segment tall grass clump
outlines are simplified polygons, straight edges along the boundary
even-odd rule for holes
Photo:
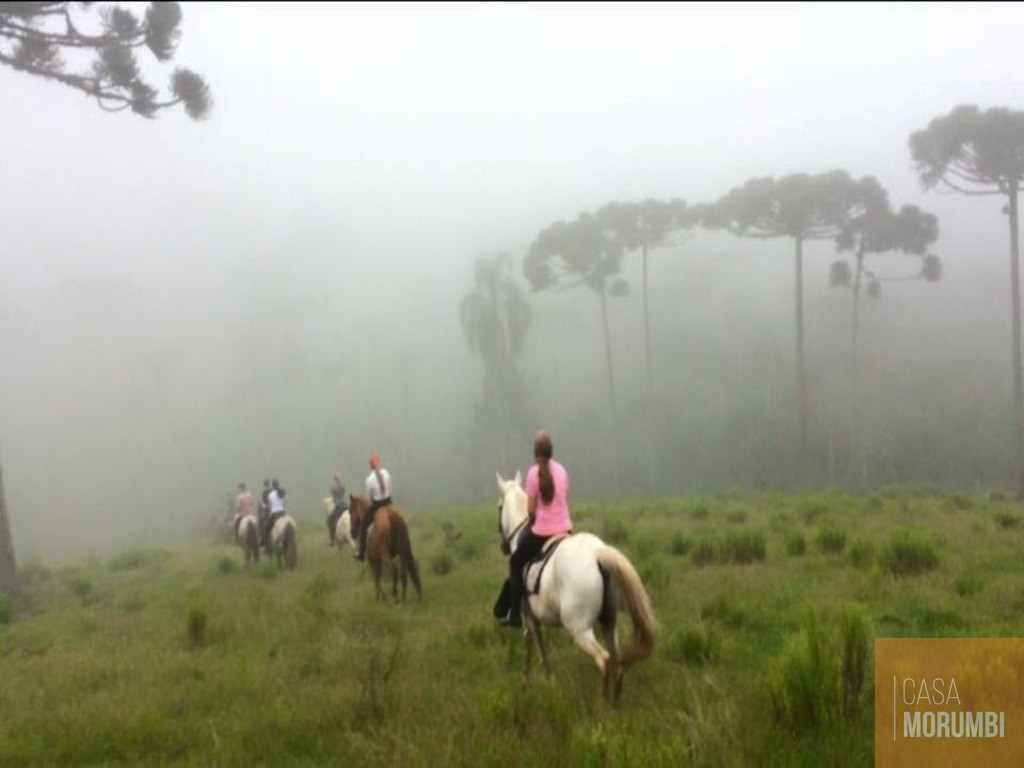
[[[691,543],[682,533],[676,532],[671,538],[667,546],[667,553],[674,556],[684,556],[690,551]]]
[[[825,525],[819,531],[816,537],[816,543],[820,551],[828,553],[837,554],[841,553],[844,549],[846,545],[846,533],[837,527],[829,525]]]
[[[1004,529],[1017,529],[1020,525],[1020,518],[1010,512],[1001,511],[994,514],[994,518],[997,524]]]
[[[720,547],[720,563],[747,564],[764,560],[766,553],[766,536],[759,532],[730,532],[722,539]]]
[[[444,576],[451,572],[453,567],[453,561],[447,551],[441,551],[431,559],[431,569],[434,574],[438,576]]]
[[[93,597],[93,582],[88,578],[81,575],[74,575],[69,582],[69,587],[79,600],[81,605],[85,606],[89,604]]]
[[[698,540],[691,550],[690,557],[694,565],[723,564],[747,564],[764,560],[767,547],[767,540],[764,533],[758,532],[743,531],[741,532],[730,532],[719,538],[705,537]]]
[[[720,651],[720,639],[717,633],[706,624],[701,623],[694,625],[687,625],[677,630],[671,635],[666,643],[666,651],[672,660],[680,663],[705,666],[717,658]]]
[[[187,634],[190,647],[196,648],[201,646],[205,642],[208,619],[208,613],[205,605],[197,602],[190,605],[187,610],[186,621]]]
[[[625,524],[618,520],[611,520],[605,519],[603,526],[601,538],[606,542],[615,546],[620,546],[628,542],[629,536],[629,531]]]
[[[113,556],[108,563],[108,571],[117,572],[138,569],[153,564],[158,564],[169,558],[171,554],[166,549],[138,549],[125,551]]]
[[[806,552],[806,539],[803,533],[795,532],[787,535],[785,539],[785,547],[788,556],[793,557],[803,556]]]
[[[873,542],[861,539],[857,539],[851,544],[849,552],[851,563],[858,568],[863,568],[868,566],[873,562],[875,550]]]
[[[864,612],[859,607],[847,606],[841,609],[836,626],[824,626],[815,611],[807,611],[799,633],[790,639],[769,676],[768,685],[775,720],[782,727],[796,733],[819,732],[835,727],[843,721],[857,719],[862,712],[870,657],[871,635]]]
[[[239,568],[235,559],[227,556],[222,556],[217,563],[217,572],[223,575],[230,575],[238,572]]]
[[[891,538],[882,555],[882,564],[886,571],[896,577],[901,577],[919,574],[935,568],[940,563],[934,542],[906,531],[896,534]]]
[[[321,619],[327,617],[327,603],[334,586],[333,580],[327,572],[321,571],[302,589],[301,600],[307,611],[316,618]]]

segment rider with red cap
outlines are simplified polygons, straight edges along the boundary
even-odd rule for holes
[[[353,555],[358,560],[364,560],[366,547],[368,530],[378,509],[392,504],[392,481],[389,471],[381,467],[379,458],[376,454],[369,456],[369,463],[371,471],[366,480],[366,493],[371,503],[367,514],[363,518],[358,532],[359,551]]]

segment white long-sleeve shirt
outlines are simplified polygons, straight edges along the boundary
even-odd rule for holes
[[[383,490],[379,486],[375,472],[372,470],[366,480],[366,492],[371,502],[391,497],[393,488],[391,477],[388,471],[381,467],[379,471],[382,477],[384,484]]]

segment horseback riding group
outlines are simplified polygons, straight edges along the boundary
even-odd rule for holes
[[[614,703],[620,693],[625,669],[649,656],[654,646],[654,614],[641,579],[625,555],[590,533],[574,533],[568,503],[569,473],[554,457],[551,436],[542,430],[534,437],[534,463],[527,472],[524,486],[520,472],[510,481],[496,474],[501,500],[497,511],[501,551],[509,558],[509,573],[492,611],[499,624],[515,628],[525,627],[532,641],[527,643],[524,674],[528,676],[532,651],[535,645],[546,673],[549,669],[540,626],[564,626],[578,646],[593,658],[604,678],[603,695]],[[339,475],[335,475],[330,496],[325,499],[330,546],[352,545],[354,559],[368,562],[379,600],[386,597],[380,583],[385,564],[391,569],[393,600],[399,601],[397,585],[401,577],[403,599],[409,576],[421,597],[421,584],[404,515],[392,502],[393,479],[376,454],[369,457],[370,473],[365,480],[365,494],[349,495]],[[284,515],[284,491],[276,479],[265,484],[259,527],[251,516],[252,498],[241,483],[236,510],[236,531],[244,550],[258,528],[266,553],[277,552],[274,535]],[[633,627],[633,642],[620,653],[617,645],[616,624],[620,606],[629,613]],[[596,625],[603,633],[604,647],[593,634]],[[291,539],[294,566],[294,526],[292,522]]]
[[[269,557],[276,557],[279,565],[291,570],[297,566],[297,530],[295,522],[286,512],[284,503],[285,491],[276,478],[272,480],[265,479],[258,514],[254,514],[253,498],[245,483],[239,483],[239,492],[236,498],[234,523],[236,540],[243,549],[247,563],[258,562],[261,549]]]

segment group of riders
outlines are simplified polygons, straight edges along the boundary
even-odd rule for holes
[[[271,532],[277,519],[285,515],[285,490],[276,479],[264,479],[264,486],[258,512],[254,510],[254,498],[244,482],[239,483],[239,490],[234,502],[234,529],[236,537],[243,517],[256,515],[260,546],[269,555]],[[369,457],[370,473],[365,482],[365,491],[370,503],[369,512],[363,517],[358,532],[352,532],[358,543],[358,549],[353,551],[355,559],[362,561],[365,557],[367,534],[377,510],[392,503],[392,480],[389,471],[381,466],[379,455],[374,454]],[[331,490],[333,508],[327,519],[330,546],[337,546],[336,528],[338,520],[348,507],[348,492],[339,474],[335,474]]]
[[[284,502],[285,490],[276,478],[264,480],[261,500],[258,509],[258,516],[254,510],[254,498],[244,482],[240,482],[238,487],[239,491],[234,501],[234,530],[237,537],[241,522],[245,517],[256,516],[260,545],[269,555],[270,551],[270,534],[276,521],[286,514]]]
[[[565,467],[553,458],[552,437],[544,430],[535,435],[533,449],[535,461],[526,474],[524,489],[528,499],[528,519],[510,544],[509,575],[494,610],[495,617],[505,626],[521,627],[521,606],[524,587],[523,570],[532,559],[541,553],[546,542],[553,537],[573,532],[568,504],[569,476]],[[381,466],[379,455],[370,455],[369,460],[370,472],[365,481],[365,493],[370,502],[368,513],[363,516],[358,531],[352,532],[358,544],[352,555],[358,560],[365,560],[367,534],[377,510],[392,504],[393,483],[390,473]],[[261,546],[269,553],[270,533],[276,520],[285,514],[284,498],[286,494],[277,479],[265,480],[258,520]],[[339,545],[335,530],[339,519],[347,508],[349,499],[347,490],[339,475],[335,474],[331,490],[333,508],[327,519],[330,547]],[[253,514],[253,497],[241,482],[235,504],[235,532],[242,517]]]

